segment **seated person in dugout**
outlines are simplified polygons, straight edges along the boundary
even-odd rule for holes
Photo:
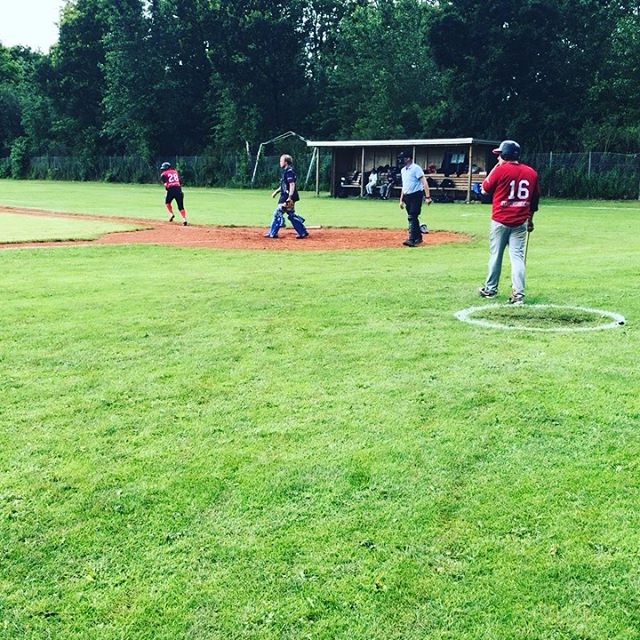
[[[365,187],[366,192],[369,196],[373,196],[373,190],[377,184],[378,176],[376,169],[372,168],[371,172],[370,172],[367,185]]]
[[[394,167],[387,168],[386,180],[380,188],[381,198],[385,200],[389,198],[389,194],[391,193],[396,181],[397,175],[397,169],[398,168]]]

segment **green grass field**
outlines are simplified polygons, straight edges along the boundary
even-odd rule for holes
[[[100,220],[77,220],[66,218],[35,216],[29,216],[14,214],[1,214],[0,219],[0,243],[17,243],[33,241],[39,242],[50,241],[79,240],[90,240],[110,232],[132,230],[137,227],[131,225],[117,224]]]
[[[636,640],[640,635],[640,401],[638,396],[640,203],[543,201],[528,253],[527,302],[597,308],[625,315],[626,325],[612,330],[557,334],[487,329],[457,321],[455,311],[483,303],[475,293],[486,273],[489,206],[433,205],[425,214],[431,227],[469,232],[472,242],[421,248],[314,252],[229,251],[148,246],[67,246],[0,251],[3,320],[0,337],[0,638],[14,640],[61,639],[513,640]],[[1,181],[0,204],[113,215],[163,217],[161,187]],[[189,217],[202,224],[268,224],[273,204],[267,192],[186,189]],[[311,224],[403,227],[404,219],[393,203],[337,200],[304,194],[299,210]],[[507,260],[499,301],[509,293]]]

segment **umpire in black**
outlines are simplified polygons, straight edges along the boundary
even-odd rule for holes
[[[421,212],[423,196],[428,206],[432,202],[428,183],[421,167],[413,162],[413,153],[405,150],[398,155],[398,160],[401,167],[402,188],[400,196],[400,209],[406,208],[408,220],[408,239],[402,243],[406,246],[415,247],[423,242],[422,235],[424,229],[426,233],[426,225],[421,229],[419,218]]]

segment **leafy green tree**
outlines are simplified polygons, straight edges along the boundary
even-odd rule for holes
[[[21,107],[19,99],[16,93],[20,82],[20,69],[18,64],[11,54],[11,50],[0,45],[0,155],[6,156],[9,152],[13,141],[22,133],[21,118]]]
[[[609,53],[609,37],[625,8],[623,2],[608,0],[583,0],[579,3],[567,0],[497,0],[483,5],[471,0],[451,0],[440,8],[431,26],[429,38],[437,65],[447,76],[447,95],[450,108],[446,134],[457,135],[464,133],[499,138],[508,136],[526,140],[535,148],[576,148],[576,135],[588,114],[588,97],[593,80]]]
[[[10,169],[11,177],[15,179],[21,179],[27,177],[29,166],[29,145],[28,141],[23,135],[13,140],[10,155]]]
[[[318,116],[321,128],[330,135],[380,138],[410,136],[429,136],[435,133],[442,114],[442,80],[440,72],[435,69],[426,39],[432,14],[430,8],[417,0],[399,0],[395,2],[375,2],[358,7],[341,21],[335,55],[329,73],[326,95],[322,98]]]
[[[49,71],[48,58],[39,52],[20,46],[7,49],[0,48],[0,153],[12,155],[12,173],[23,178],[28,167],[28,159],[31,155],[48,152],[51,138],[53,108],[41,81]]]
[[[498,0],[483,4],[470,0],[189,0],[67,0],[61,15],[58,42],[47,56],[21,47],[0,48],[0,155],[14,154],[16,168],[35,153],[77,154],[88,160],[105,153],[144,155],[149,161],[164,156],[236,151],[290,129],[309,137],[516,137],[531,151],[589,148],[636,151],[640,142],[640,108],[637,97],[640,74],[639,6],[637,0]]]
[[[102,133],[109,138],[113,150],[119,153],[140,155],[151,160],[154,151],[152,142],[157,128],[158,116],[161,106],[158,102],[158,89],[163,78],[161,63],[153,48],[143,0],[119,0],[111,5],[108,30],[104,37],[105,53],[104,73],[105,77],[105,94],[102,103],[105,119]]]
[[[223,145],[232,144],[237,147],[243,140],[259,141],[290,129],[298,130],[305,119],[307,81],[305,75],[305,49],[302,4],[296,0],[239,0],[235,2],[222,2],[208,16],[207,27],[210,60],[215,73],[212,77],[212,97],[216,106],[212,119],[216,124],[216,142]],[[237,132],[233,140],[220,138],[222,131],[228,136],[232,129],[224,120],[230,116],[234,119]]]
[[[640,148],[640,104],[638,100],[638,88],[640,84],[640,32],[637,27],[640,16],[640,5],[634,10],[632,6],[620,18],[616,27],[610,35],[610,51],[594,78],[590,94],[589,113],[581,132],[585,147],[591,149],[637,152]]]
[[[201,150],[206,144],[211,134],[209,99],[212,69],[208,56],[208,42],[206,30],[206,20],[209,10],[209,2],[205,0],[193,0],[187,3],[177,0],[153,0],[149,7],[151,43],[158,67],[152,71],[157,83],[153,89],[158,109],[152,147],[158,154],[188,154]]]
[[[356,10],[369,4],[368,0],[300,0],[303,21],[299,28],[303,39],[305,86],[306,93],[303,97],[305,103],[302,107],[306,115],[302,126],[304,131],[313,131],[315,136],[319,134],[325,119],[323,110],[328,103],[325,99],[330,89],[329,81],[341,54],[340,48],[343,42],[341,35],[342,28]]]
[[[52,47],[50,55],[51,77],[45,80],[44,89],[50,93],[56,113],[52,134],[69,153],[90,152],[96,153],[108,150],[108,144],[100,137],[104,124],[103,104],[106,89],[104,68],[105,62],[105,37],[109,28],[108,18],[110,11],[109,3],[104,0],[77,0],[67,3],[62,10],[57,44]]]
[[[31,155],[35,155],[53,152],[66,151],[66,149],[60,149],[56,144],[54,131],[55,113],[55,108],[48,89],[51,85],[53,76],[49,57],[40,53],[21,47],[14,47],[12,53],[21,70],[21,79],[16,94],[19,98],[21,114],[21,126],[26,142],[26,147]]]

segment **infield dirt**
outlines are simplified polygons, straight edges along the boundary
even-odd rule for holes
[[[401,247],[407,233],[399,229],[381,229],[359,228],[309,227],[309,236],[299,241],[291,228],[282,229],[277,239],[265,238],[266,227],[220,226],[190,225],[185,227],[179,222],[155,221],[141,218],[104,216],[85,214],[73,214],[32,209],[8,207],[0,207],[0,212],[33,216],[56,217],[115,221],[145,227],[134,231],[108,233],[94,240],[71,240],[47,242],[0,243],[0,248],[109,244],[156,244],[186,247],[270,250],[333,250]],[[435,230],[423,236],[424,243],[419,248],[445,243],[469,242],[470,238],[464,234]]]

